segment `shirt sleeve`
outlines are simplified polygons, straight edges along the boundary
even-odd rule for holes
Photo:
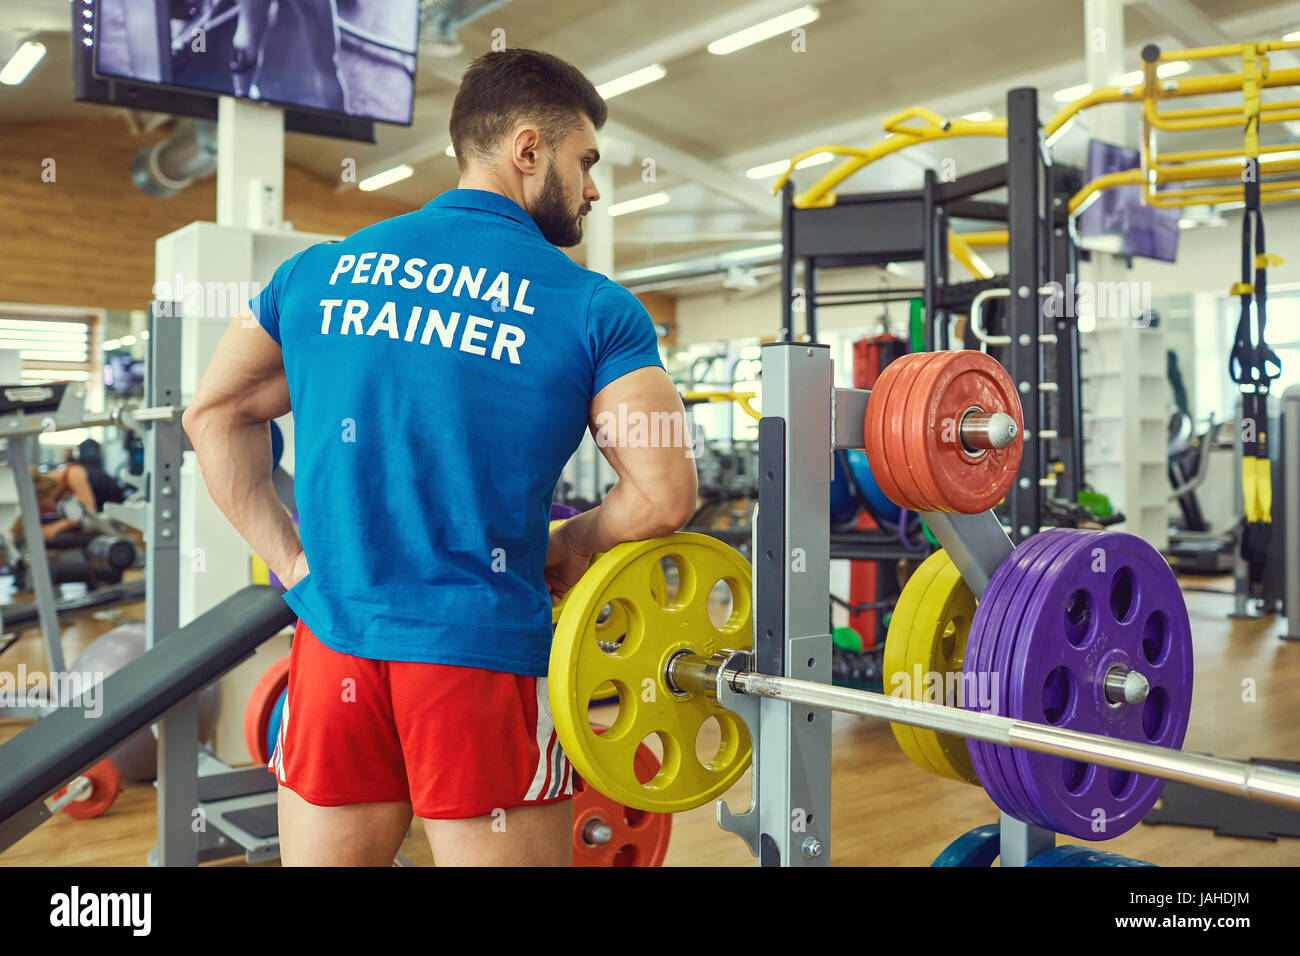
[[[281,264],[276,270],[269,284],[255,297],[249,302],[250,310],[261,326],[278,345],[282,345],[280,332],[281,310],[285,297],[288,280],[296,264],[307,250],[303,250]]]
[[[603,278],[592,296],[587,315],[588,335],[592,350],[594,374],[591,397],[619,377],[643,367],[663,367],[659,352],[657,334],[653,320],[638,299],[623,286]]]

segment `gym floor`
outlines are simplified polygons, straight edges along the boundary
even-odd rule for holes
[[[902,754],[885,722],[835,714],[833,754],[833,862],[838,865],[928,865],[949,842],[972,827],[996,820],[998,811],[980,789],[933,776],[913,766]],[[1275,620],[1231,621],[1226,616],[1232,605],[1230,578],[1188,579],[1183,583],[1224,589],[1225,595],[1185,592],[1195,640],[1196,680],[1189,731],[1183,749],[1239,759],[1281,757],[1300,753],[1300,725],[1287,717],[1300,710],[1300,644],[1280,641]],[[155,789],[149,784],[130,784],[105,816],[85,821],[57,815],[0,856],[0,866],[139,866],[155,843]],[[1168,866],[1300,866],[1300,840],[1283,838],[1274,842],[1213,836],[1212,831],[1185,827],[1141,825],[1102,846],[1107,850]],[[717,828],[713,804],[676,815],[665,866],[733,866],[756,865],[739,838]],[[70,659],[99,634],[120,622],[144,617],[143,603],[123,607],[117,620],[82,619],[65,633],[65,651]],[[5,653],[8,666],[43,667],[44,655],[39,635],[30,631]],[[418,830],[403,845],[403,852],[418,865],[433,863],[423,836]],[[748,805],[749,775],[727,795],[733,806]],[[28,721],[0,720],[0,743],[22,731]],[[716,747],[717,741],[701,737],[701,745]],[[225,865],[243,865],[237,857]]]

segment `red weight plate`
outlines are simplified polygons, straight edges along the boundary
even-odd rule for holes
[[[905,497],[893,479],[885,439],[884,420],[886,407],[891,390],[899,380],[899,372],[910,356],[902,356],[886,366],[871,389],[864,420],[864,444],[872,474],[885,496],[901,507],[907,507],[903,503]]]
[[[120,773],[110,759],[106,758],[84,771],[82,775],[90,781],[92,788],[90,795],[85,799],[70,802],[61,809],[70,818],[87,819],[99,816],[109,808],[122,790]],[[55,793],[55,798],[62,796],[68,788],[64,787]]]
[[[909,472],[929,510],[947,511],[943,496],[935,483],[928,461],[928,449],[925,437],[936,428],[949,428],[956,436],[955,425],[932,421],[928,416],[929,398],[942,371],[961,352],[953,351],[934,352],[935,358],[919,371],[910,390],[900,433],[902,446]]]
[[[921,436],[929,475],[940,496],[935,510],[965,513],[978,513],[993,507],[1003,498],[1015,480],[1022,454],[1023,418],[1020,401],[1012,379],[1002,366],[984,353],[967,350],[955,353],[936,375],[919,412],[928,425]],[[946,420],[960,421],[964,411],[976,406],[986,412],[1004,412],[1014,418],[1018,438],[1004,449],[989,449],[977,456],[968,453],[959,439],[946,441],[942,423]]]
[[[257,682],[246,706],[244,723],[245,743],[255,763],[267,764],[271,755],[266,751],[268,726],[278,698],[288,683],[290,657],[286,655],[272,664]]]
[[[640,811],[626,806],[598,792],[574,773],[574,790],[573,867],[661,866],[666,855],[672,824],[672,814]],[[649,781],[658,771],[660,762],[645,744],[640,744],[633,764],[638,780]],[[593,842],[592,838],[601,839],[607,834],[600,832],[603,826],[608,828],[608,840]],[[603,733],[607,727],[592,724],[597,733]]]
[[[933,364],[942,360],[945,353],[915,353],[915,358],[903,371],[903,380],[891,390],[885,413],[884,436],[893,477],[907,502],[897,501],[901,506],[913,511],[924,511],[935,510],[917,482],[916,477],[909,464],[906,448],[905,434],[909,413],[910,397],[924,371]]]

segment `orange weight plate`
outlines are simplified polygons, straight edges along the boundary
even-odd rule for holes
[[[884,417],[889,395],[898,378],[900,369],[908,356],[902,356],[886,366],[871,389],[864,419],[864,444],[872,474],[884,494],[897,505],[904,496],[893,479],[884,438]]]
[[[885,412],[884,435],[892,477],[898,485],[905,499],[896,502],[901,506],[913,511],[923,511],[934,510],[928,498],[920,488],[908,462],[905,433],[909,413],[910,397],[916,386],[917,381],[927,368],[942,358],[942,353],[916,353],[912,362],[903,371],[902,381],[891,390]]]
[[[666,855],[672,824],[672,814],[637,810],[601,794],[574,773],[573,866],[661,866]],[[643,781],[651,780],[659,770],[660,762],[643,742],[638,746],[634,759],[635,774]],[[594,723],[592,728],[599,734],[608,728]]]
[[[929,463],[929,451],[925,435],[936,429],[947,429],[951,435],[956,436],[956,424],[951,421],[933,421],[928,417],[929,405],[928,399],[941,373],[959,352],[941,350],[917,375],[909,395],[900,435],[908,470],[927,506],[925,510],[945,512],[944,497],[935,483]]]
[[[122,789],[120,773],[110,759],[105,758],[83,772],[82,776],[86,777],[91,785],[91,793],[84,800],[75,800],[65,805],[62,810],[67,816],[79,819],[87,819],[99,816],[111,806]],[[62,796],[66,792],[67,786],[54,793],[55,798]]]
[[[1011,377],[1001,365],[984,353],[969,350],[954,352],[933,375],[925,375],[926,387],[913,405],[913,425],[909,431],[909,441],[920,443],[923,464],[938,495],[933,510],[966,513],[980,513],[999,503],[1015,480],[1022,454],[1023,417],[1020,401]],[[966,412],[977,409],[984,412],[1004,412],[1015,421],[1017,437],[1005,448],[970,452],[960,440],[959,423]]]
[[[263,764],[269,761],[270,755],[267,751],[267,731],[277,701],[288,683],[290,657],[286,655],[272,664],[257,682],[246,706],[244,724],[245,740],[248,750],[254,761]]]

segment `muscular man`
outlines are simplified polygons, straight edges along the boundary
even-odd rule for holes
[[[634,296],[612,281],[578,266],[556,247],[575,245],[598,193],[590,176],[607,107],[581,72],[551,56],[523,49],[488,53],[468,67],[449,123],[460,170],[460,185],[414,212],[306,250],[281,265],[253,308],[257,319],[231,322],[183,418],[213,500],[289,589],[285,598],[299,615],[282,729],[270,766],[280,782],[280,846],[286,864],[390,864],[413,815],[420,817],[437,864],[566,865],[571,856],[572,772],[554,735],[546,689],[551,603],[576,583],[592,556],[622,542],[672,533],[688,520],[696,504],[696,474],[687,449],[620,434],[611,422],[681,420],[683,405],[659,360],[653,322]],[[600,505],[546,534],[556,479],[589,427],[620,478]],[[293,410],[297,489],[301,542],[272,485],[268,420]]]

